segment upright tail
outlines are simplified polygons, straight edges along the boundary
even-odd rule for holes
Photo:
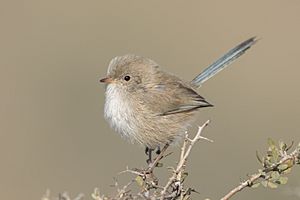
[[[253,37],[241,43],[232,49],[205,69],[205,70],[194,78],[191,82],[191,84],[197,87],[199,87],[207,80],[212,77],[219,72],[229,65],[232,62],[243,54],[253,45],[257,42],[256,37]]]

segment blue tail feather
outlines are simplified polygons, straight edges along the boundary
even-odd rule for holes
[[[199,87],[207,80],[212,77],[219,72],[229,65],[232,62],[243,54],[253,45],[257,42],[256,37],[253,37],[241,43],[232,49],[205,69],[204,71],[194,78],[191,82],[191,84],[197,87]]]

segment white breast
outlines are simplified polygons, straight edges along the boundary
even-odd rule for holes
[[[111,84],[109,84],[106,89],[106,99],[104,111],[104,115],[107,120],[110,124],[113,129],[127,139],[128,139],[133,142],[134,138],[134,126],[131,120],[132,120],[133,114],[128,101],[127,97],[122,96],[122,90],[121,92],[119,91],[123,88],[119,88],[117,85]]]

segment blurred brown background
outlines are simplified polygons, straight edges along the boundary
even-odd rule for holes
[[[137,0],[125,1],[70,1],[64,0],[40,1],[36,0],[22,1],[2,0],[0,4],[0,52],[1,122],[0,159],[0,199],[40,199],[47,189],[51,189],[52,196],[66,190],[73,196],[81,192],[89,199],[94,187],[99,187],[103,193],[110,194],[113,178],[128,165],[132,167],[142,167],[145,163],[143,148],[126,142],[110,129],[103,117],[104,87],[98,83],[99,78],[105,76],[107,65],[112,57],[128,53],[134,53],[152,58],[167,70],[189,80],[220,56],[238,43],[255,35],[262,39],[251,50],[231,66],[206,83],[199,91],[216,107],[202,110],[198,123],[201,124],[208,119],[212,121],[205,133],[214,143],[202,142],[193,150],[188,170],[192,175],[187,179],[201,194],[194,199],[218,199],[248,174],[254,172],[260,167],[255,157],[255,151],[264,152],[268,136],[278,140],[300,142],[299,118],[300,112],[299,74],[300,40],[300,1],[292,0],[240,1],[236,0],[220,1],[141,1]],[[261,188],[253,190],[247,189],[234,199],[300,199],[300,167],[291,173],[289,184],[274,191]],[[177,155],[168,158],[169,164],[174,164]],[[126,180],[126,176],[117,177],[121,180]]]

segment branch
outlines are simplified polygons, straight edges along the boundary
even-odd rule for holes
[[[95,200],[132,200],[137,199],[154,200],[186,200],[191,198],[191,193],[196,192],[193,188],[184,186],[186,176],[187,177],[186,167],[189,156],[194,145],[200,140],[213,141],[202,136],[203,130],[210,123],[208,121],[199,127],[195,136],[191,139],[186,132],[183,144],[182,144],[178,162],[174,167],[167,168],[172,170],[167,179],[160,177],[156,177],[155,169],[163,166],[161,160],[171,154],[165,152],[169,145],[165,145],[160,154],[146,168],[140,169],[130,169],[127,167],[125,171],[118,174],[129,173],[135,177],[125,185],[120,185],[116,181],[114,185],[116,189],[113,196],[108,196],[100,194],[100,190],[96,188],[90,197]],[[293,144],[289,146],[282,142],[276,143],[270,139],[268,141],[268,148],[265,156],[261,158],[257,153],[257,158],[262,165],[262,169],[259,169],[258,172],[253,174],[226,194],[221,200],[228,200],[242,190],[247,187],[255,188],[262,184],[265,187],[275,188],[279,185],[286,184],[288,179],[285,175],[290,172],[292,168],[297,164],[300,164],[300,143],[291,153],[290,150]],[[60,194],[58,199],[65,200],[71,200],[70,196],[65,193]],[[48,191],[43,198],[43,200],[50,200],[50,194]],[[83,195],[79,194],[74,200],[83,200]]]
[[[163,200],[164,200],[168,190],[173,183],[175,183],[178,185],[176,186],[181,186],[181,180],[182,174],[184,170],[187,159],[195,143],[201,139],[213,142],[213,141],[202,136],[201,135],[202,132],[205,127],[209,124],[209,120],[203,124],[203,125],[198,128],[198,132],[197,133],[193,139],[188,138],[188,134],[186,132],[185,139],[183,145],[181,149],[180,159],[178,164],[172,175],[167,183],[164,187],[162,193],[161,191],[161,195],[160,199]],[[178,193],[182,194],[181,191]]]
[[[294,151],[287,155],[287,150],[291,147],[287,147],[284,143],[279,143],[279,148],[275,146],[274,142],[269,139],[269,144],[270,146],[267,155],[263,160],[258,157],[263,165],[264,169],[259,171],[259,173],[254,174],[250,176],[250,178],[243,182],[239,185],[233,189],[220,200],[227,200],[242,190],[247,187],[259,187],[260,183],[266,187],[276,188],[278,186],[275,184],[285,184],[287,181],[287,177],[280,176],[281,174],[285,174],[290,172],[291,168],[296,164],[300,164],[300,144]],[[264,179],[260,182],[256,182],[260,179]],[[271,160],[276,161],[271,164]]]

